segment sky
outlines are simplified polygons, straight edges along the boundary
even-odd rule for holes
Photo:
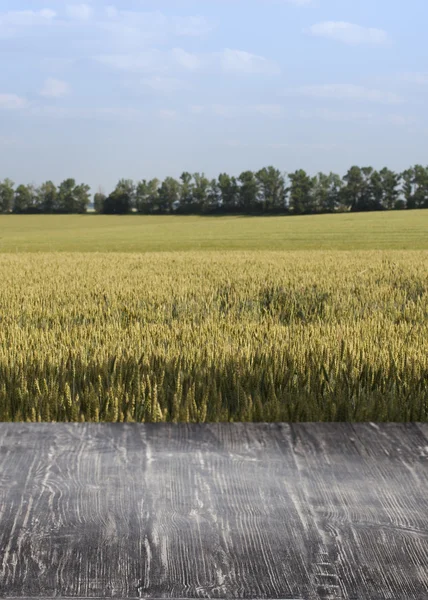
[[[51,178],[56,184],[69,177],[107,192],[123,177],[138,180],[171,175],[178,178],[183,171],[202,172],[211,178],[224,171],[234,175],[272,165],[287,173],[302,168],[313,174],[333,171],[343,175],[352,164],[402,170],[415,163],[428,164],[428,149],[428,46],[426,42],[427,0],[289,0],[115,0],[88,0],[84,3],[60,0],[0,0],[0,179],[8,177],[18,183],[40,183]]]

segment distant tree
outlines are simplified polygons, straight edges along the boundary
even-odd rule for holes
[[[313,179],[313,191],[312,191],[314,207],[316,212],[322,213],[331,212],[329,205],[329,176],[320,172]]]
[[[343,199],[348,208],[352,211],[364,211],[378,210],[383,207],[379,202],[379,197],[382,196],[382,184],[379,175],[374,175],[373,167],[364,167],[352,166],[343,179],[346,184],[343,190]]]
[[[100,214],[104,212],[104,205],[107,197],[106,196],[102,191],[98,191],[94,196],[94,211]]]
[[[13,212],[17,214],[22,214],[34,212],[36,211],[36,207],[35,200],[36,196],[34,187],[31,185],[21,185],[16,188],[15,192],[13,208]]]
[[[123,194],[127,196],[130,209],[134,207],[135,203],[135,199],[136,187],[134,183],[131,179],[120,179],[115,189],[118,194]]]
[[[428,168],[416,164],[413,170],[414,176],[413,182],[415,186],[415,190],[413,196],[416,208],[428,208]]]
[[[135,186],[131,179],[121,179],[118,183],[114,191],[105,199],[103,211],[106,214],[127,214],[131,212],[135,199]]]
[[[343,193],[342,195],[344,203],[350,210],[357,210],[361,198],[363,193],[364,180],[361,168],[357,166],[352,166],[343,179],[346,185],[343,189]]]
[[[210,183],[208,194],[208,211],[213,212],[217,211],[220,207],[221,203],[221,192],[219,184],[217,179],[212,179]]]
[[[136,186],[131,179],[121,179],[111,193],[107,197],[101,188],[93,197],[95,212],[109,214],[126,214],[134,210],[141,214],[156,214],[185,213],[206,214],[241,213],[278,214],[285,211],[295,214],[329,213],[351,211],[393,210],[420,208],[428,208],[428,166],[416,165],[399,174],[385,167],[378,171],[370,167],[352,166],[342,178],[334,173],[318,173],[314,178],[301,169],[289,174],[287,183],[284,174],[272,166],[265,167],[256,172],[245,171],[236,178],[224,172],[211,181],[202,173],[183,172],[179,180],[168,176],[162,183],[158,179],[142,180]],[[75,179],[70,178],[63,181],[57,188],[51,180],[36,188],[32,185],[20,185],[15,189],[12,180],[0,181],[0,212],[20,214],[27,213],[86,213],[90,200],[90,188],[85,184],[76,184]]]
[[[286,192],[284,177],[280,171],[271,166],[260,170],[255,174],[258,182],[260,207],[263,212],[280,211],[285,210]]]
[[[250,171],[246,171],[240,174],[238,179],[240,183],[239,192],[239,207],[242,212],[248,213],[258,209],[258,197],[259,187],[257,179],[254,172]]]
[[[76,200],[74,194],[76,183],[74,179],[70,178],[63,181],[60,185],[58,189],[58,211],[62,213],[77,213],[77,205]]]
[[[13,207],[14,197],[14,183],[10,179],[6,178],[3,182],[0,182],[0,212],[4,213],[8,213],[12,211]]]
[[[220,192],[221,204],[221,208],[225,211],[231,212],[237,209],[238,203],[238,197],[239,187],[236,178],[228,175],[229,174],[221,173],[218,178],[218,185]]]
[[[58,199],[58,193],[57,189],[55,185],[52,181],[47,181],[40,186],[37,191],[37,203],[39,212],[48,214],[52,213],[59,212]]]
[[[190,212],[195,208],[194,205],[195,200],[194,197],[194,185],[192,181],[193,177],[189,172],[183,172],[180,178],[181,183],[180,188],[179,198],[180,208],[180,212],[186,213]]]
[[[400,192],[399,187],[401,176],[398,174],[385,167],[379,173],[381,178],[383,190],[383,205],[385,209],[390,210],[397,208],[400,196]]]
[[[159,207],[159,190],[160,182],[156,178],[149,181],[145,180],[140,181],[137,186],[135,195],[137,212],[141,214],[152,214],[158,211]]]
[[[288,175],[291,183],[289,191],[290,193],[290,208],[293,214],[309,214],[315,212],[315,201],[313,193],[315,182],[304,170],[298,170],[295,172]]]
[[[375,170],[369,175],[368,193],[366,210],[384,210],[384,201],[385,196],[384,183],[381,174]]]
[[[159,189],[159,208],[162,213],[171,213],[179,202],[180,198],[180,186],[179,182],[175,179],[171,177],[167,177],[162,183]]]
[[[104,214],[115,215],[128,214],[131,210],[128,196],[126,194],[118,192],[115,190],[108,196],[107,196],[104,202],[103,212]]]
[[[403,193],[407,209],[412,209],[416,208],[416,202],[414,196],[414,168],[409,168],[402,173],[403,189]]]
[[[74,190],[75,208],[77,213],[80,214],[86,213],[88,206],[90,202],[90,187],[85,184],[81,184],[76,186]]]
[[[58,188],[57,205],[57,212],[71,214],[82,214],[86,212],[90,199],[89,191],[90,189],[88,185],[84,184],[76,185],[75,179],[69,178],[62,182]]]
[[[428,208],[428,167],[424,167],[421,165],[415,165],[415,166],[406,170],[402,173],[403,187],[403,193],[406,203],[407,209],[424,208]]]
[[[208,198],[210,185],[210,181],[206,178],[204,174],[196,173],[193,175],[194,183],[193,193],[194,203],[194,207],[197,212],[200,213],[206,212],[208,208]]]
[[[340,176],[333,173],[327,175],[320,172],[313,180],[313,189],[312,193],[313,197],[313,204],[315,212],[322,213],[333,213],[339,208],[340,200],[340,194],[343,184]]]

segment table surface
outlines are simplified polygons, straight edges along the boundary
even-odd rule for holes
[[[0,424],[0,597],[143,598],[301,599],[428,600],[428,424],[233,424],[187,425]]]

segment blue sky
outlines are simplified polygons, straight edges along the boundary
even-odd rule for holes
[[[70,176],[107,191],[122,177],[136,179],[180,175],[183,170],[204,172],[210,177],[224,171],[234,174],[272,164],[287,173],[301,167],[313,174],[320,171],[344,173],[352,164],[390,167],[399,170],[416,163],[427,164],[428,45],[426,41],[427,0],[283,0],[117,0],[68,3],[61,0],[0,0],[0,178],[9,176],[16,182],[60,181]]]

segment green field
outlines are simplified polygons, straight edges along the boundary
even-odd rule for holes
[[[123,216],[73,215],[49,216],[0,215],[0,252],[47,252],[54,251],[77,252],[125,252],[225,250],[385,250],[428,249],[428,210],[287,217],[233,217]]]
[[[115,217],[83,216],[0,216],[0,323],[0,421],[123,421],[149,422],[262,421],[428,421],[428,211],[395,213],[273,218]]]

